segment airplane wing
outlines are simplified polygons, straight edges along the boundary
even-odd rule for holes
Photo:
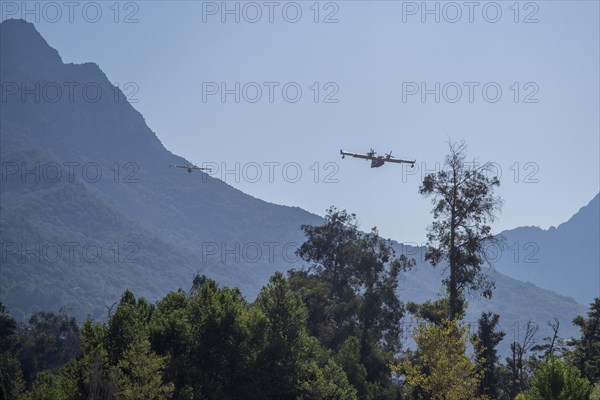
[[[343,156],[350,156],[356,158],[364,159],[369,160],[376,158],[375,156],[370,156],[366,154],[353,153],[347,152],[340,150],[340,154]]]
[[[177,168],[186,168],[185,166],[177,165],[170,164],[169,167],[170,168],[174,167]]]
[[[194,165],[194,166],[191,167],[192,169],[206,171],[211,172],[212,170],[211,168],[207,167],[199,167]]]
[[[412,161],[399,159],[393,158],[391,158],[387,159],[386,157],[385,162],[388,163],[386,162],[398,163],[402,163],[413,164],[417,161],[415,160]]]

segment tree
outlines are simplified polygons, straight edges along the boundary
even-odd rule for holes
[[[173,395],[173,399],[186,399],[191,398],[190,392],[192,388],[194,380],[190,351],[192,344],[191,334],[192,330],[189,315],[190,302],[184,290],[180,289],[176,292],[170,292],[157,303],[156,311],[153,315],[149,325],[149,338],[153,349],[158,355],[166,357],[165,374],[167,380],[173,382],[175,386]]]
[[[345,210],[339,211],[334,207],[330,207],[325,218],[325,224],[318,226],[304,225],[300,226],[306,237],[306,241],[298,248],[298,254],[303,260],[312,263],[310,268],[329,283],[329,297],[336,302],[345,302],[350,299],[354,298],[354,289],[358,284],[354,266],[356,259],[356,243],[360,235],[357,226],[355,214],[349,214]]]
[[[275,398],[297,398],[301,392],[299,387],[301,360],[307,350],[307,338],[306,327],[307,311],[300,297],[289,289],[289,285],[281,273],[276,273],[262,290],[257,299],[257,305],[264,314],[266,318],[264,346],[258,355],[258,376],[263,393],[269,393],[266,397]]]
[[[328,211],[324,224],[319,226],[302,225],[307,240],[298,249],[299,256],[310,265],[307,271],[290,271],[290,283],[293,290],[301,295],[308,309],[310,333],[314,335],[328,348],[337,352],[344,346],[344,354],[353,358],[356,354],[347,352],[358,339],[357,360],[362,367],[347,369],[351,363],[338,359],[361,397],[366,397],[368,393],[382,395],[391,385],[389,365],[400,349],[401,320],[404,313],[404,307],[397,296],[399,273],[414,266],[414,260],[409,260],[403,255],[397,258],[389,242],[381,238],[375,227],[368,233],[360,232],[357,227],[356,216],[332,207]],[[364,379],[360,372],[363,368],[366,373]]]
[[[270,278],[269,282],[261,291],[255,303],[256,307],[263,313],[266,323],[257,329],[264,341],[257,355],[256,376],[258,388],[257,398],[301,398],[338,399],[356,399],[356,391],[350,384],[345,373],[321,346],[317,339],[309,336],[306,329],[307,310],[300,296],[292,291],[289,284],[282,274],[278,272]]]
[[[74,317],[70,317],[62,310],[57,314],[50,312],[39,312],[32,315],[27,324],[20,332],[22,349],[19,356],[25,380],[28,385],[32,384],[37,374],[42,371],[56,372],[71,359],[81,354],[79,327]]]
[[[485,243],[494,240],[488,222],[494,222],[496,211],[500,209],[501,201],[499,197],[494,196],[494,190],[500,183],[498,178],[488,176],[492,171],[492,164],[488,163],[478,166],[474,161],[472,169],[466,161],[466,145],[462,142],[449,144],[450,154],[446,156],[444,167],[441,171],[426,176],[419,189],[420,194],[431,198],[434,205],[432,212],[434,220],[428,230],[428,249],[425,258],[435,266],[443,262],[447,263],[450,275],[444,280],[449,296],[448,318],[453,320],[461,313],[460,300],[465,290],[477,291],[482,290],[485,297],[491,297],[494,283],[480,270],[486,259]]]
[[[334,317],[340,304],[332,301],[329,282],[319,278],[318,275],[305,270],[292,270],[288,272],[290,286],[291,290],[300,295],[304,302],[308,310],[307,328],[310,335],[317,337],[322,344],[329,348],[335,348],[338,340],[337,337],[341,334]],[[347,308],[356,309],[353,305]]]
[[[511,372],[511,396],[516,396],[516,394],[525,390],[527,375],[527,366],[525,362],[525,356],[533,347],[536,343],[536,336],[539,330],[539,326],[535,323],[529,320],[524,326],[525,333],[521,342],[515,341],[510,345],[511,352],[511,356],[506,358],[507,364]]]
[[[147,335],[147,325],[150,320],[155,307],[147,302],[144,298],[136,299],[134,295],[130,290],[126,290],[123,294],[116,310],[111,316],[108,323],[108,329],[106,335],[106,347],[108,351],[110,363],[114,366],[119,362],[130,345],[139,340]]]
[[[413,302],[408,302],[406,305],[406,310],[418,319],[421,319],[439,325],[443,323],[448,318],[449,302],[449,297],[441,297],[433,301],[428,300],[421,304]],[[458,298],[459,304],[457,309],[463,311],[466,309],[466,300],[463,298]],[[462,312],[456,317],[459,319],[465,318]]]
[[[24,389],[24,382],[20,363],[17,356],[19,349],[19,342],[17,332],[17,325],[16,320],[9,315],[4,305],[0,301],[0,399],[7,399],[16,398]]]
[[[109,360],[109,355],[106,344],[108,332],[108,328],[105,324],[99,323],[94,323],[90,320],[86,320],[81,331],[81,340],[83,353],[82,357],[66,367],[64,373],[72,376],[72,380],[76,381],[81,399],[106,400],[117,398],[118,390],[117,379],[111,366]]]
[[[307,272],[301,271],[291,271],[290,276],[290,281],[295,290],[303,292],[303,298],[309,308],[309,321],[310,333],[317,336],[324,345],[331,349],[337,349],[348,336],[355,334],[358,328],[357,319],[348,317],[359,312],[359,301],[356,295],[358,285],[355,267],[357,250],[356,244],[360,234],[356,224],[356,216],[345,211],[338,211],[334,206],[327,210],[324,224],[318,226],[304,225],[300,228],[305,232],[306,240],[299,248],[297,252],[302,259],[310,264]],[[319,302],[310,301],[308,295]],[[313,286],[317,281],[322,283]]]
[[[417,346],[417,352],[414,360],[406,359],[392,368],[396,371],[403,374],[407,384],[413,391],[419,393],[420,398],[425,398],[433,400],[469,400],[484,399],[477,394],[481,378],[481,372],[477,371],[474,355],[466,354],[467,344],[476,345],[476,341],[471,338],[468,332],[468,327],[455,320],[447,320],[438,325],[420,320],[417,324],[412,334]]]
[[[22,400],[69,400],[61,385],[61,377],[47,372],[40,372],[36,377],[32,387],[32,390],[20,399]]]
[[[186,364],[192,378],[191,387],[195,398],[207,398],[211,399],[226,398],[242,398],[247,397],[248,387],[252,384],[253,356],[251,349],[250,317],[246,302],[239,289],[221,288],[213,281],[209,279],[205,279],[189,300],[188,313],[187,317],[191,328],[189,334],[189,360]]]
[[[327,209],[326,223],[320,226],[302,225],[307,239],[298,250],[299,257],[310,263],[309,271],[291,271],[290,282],[295,291],[300,293],[309,308],[309,324],[311,332],[330,348],[337,349],[350,335],[360,335],[364,341],[370,335],[374,342],[381,341],[387,351],[398,351],[399,324],[405,309],[396,295],[400,271],[409,270],[414,264],[414,260],[409,260],[402,254],[398,259],[388,242],[380,237],[375,227],[368,233],[359,232],[356,222],[356,216],[333,208]]]
[[[312,359],[304,369],[301,381],[300,390],[302,394],[300,398],[307,399],[340,400],[357,400],[357,395],[356,390],[350,384],[344,371],[336,362],[331,359],[326,359],[322,365]]]
[[[553,321],[548,321],[547,325],[552,330],[552,335],[543,338],[543,343],[532,346],[530,350],[536,354],[530,358],[530,362],[534,364],[534,366],[539,362],[551,356],[557,355],[561,355],[566,349],[564,340],[559,336],[560,324],[559,319],[555,317]],[[537,354],[541,355],[538,358]]]
[[[552,399],[563,400],[588,400],[592,389],[589,381],[581,377],[579,371],[574,367],[564,363],[555,356],[549,356],[548,359],[538,366],[531,381],[531,388],[523,393],[526,400],[548,400]]]
[[[119,384],[119,391],[120,397],[124,400],[164,400],[171,399],[174,387],[173,383],[164,383],[162,377],[165,364],[165,358],[157,355],[152,351],[148,340],[146,338],[132,342],[116,366],[117,380]]]
[[[596,384],[592,389],[590,395],[590,400],[600,400],[600,384]]]
[[[478,331],[476,335],[475,349],[478,372],[481,374],[482,378],[479,385],[478,394],[488,396],[492,398],[497,398],[498,392],[498,384],[495,369],[499,358],[497,354],[496,347],[505,336],[504,332],[496,330],[499,320],[499,315],[491,312],[483,312],[479,320],[478,327]]]
[[[596,298],[590,306],[587,317],[579,316],[573,320],[573,324],[579,327],[581,334],[581,338],[572,340],[569,344],[574,347],[570,358],[574,364],[581,372],[583,376],[593,383],[600,383],[600,298]]]

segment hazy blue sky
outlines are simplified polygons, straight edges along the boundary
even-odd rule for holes
[[[506,202],[494,230],[498,231],[522,225],[553,226],[565,221],[599,191],[599,48],[599,5],[598,1],[462,2],[341,1],[337,2],[225,2],[175,1],[74,3],[71,18],[63,2],[29,2],[24,16],[23,2],[2,2],[2,19],[23,17],[34,24],[52,47],[57,49],[65,62],[97,62],[112,82],[118,82],[168,149],[197,163],[213,162],[232,171],[239,162],[239,174],[215,175],[245,192],[274,203],[298,206],[320,215],[331,204],[357,213],[364,229],[377,225],[383,235],[405,242],[423,242],[430,219],[430,202],[417,193],[424,170],[434,170],[446,154],[448,138],[467,141],[470,158],[494,162],[502,173],[499,193]],[[415,172],[397,164],[371,170],[365,161],[338,157],[340,149],[365,152],[371,147],[381,153],[393,150],[395,156],[418,160]],[[207,94],[223,83],[232,90],[239,81],[239,104],[234,95]],[[235,16],[221,11],[239,9],[239,23]],[[298,86],[303,93],[297,102],[292,102]],[[421,83],[432,92],[421,98]],[[259,86],[263,96],[254,102]],[[294,182],[298,167],[303,175]],[[256,179],[257,164],[263,175]],[[269,87],[273,88],[272,103],[269,98]]]

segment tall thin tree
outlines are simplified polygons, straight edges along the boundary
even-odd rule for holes
[[[420,194],[432,198],[433,208],[432,212],[434,220],[428,230],[428,250],[425,258],[435,266],[446,261],[450,275],[444,280],[449,296],[449,319],[454,320],[463,310],[462,297],[465,289],[475,291],[482,290],[485,297],[490,297],[495,284],[480,269],[486,261],[485,245],[488,241],[495,240],[491,233],[491,227],[487,224],[494,221],[496,212],[500,209],[502,202],[500,198],[494,195],[494,189],[499,186],[500,182],[497,176],[491,176],[494,171],[494,165],[490,162],[479,165],[475,162],[470,163],[466,162],[466,146],[464,142],[449,144],[450,152],[446,157],[443,170],[425,176],[419,190]]]

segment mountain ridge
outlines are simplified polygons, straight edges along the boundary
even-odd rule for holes
[[[596,194],[593,199],[565,222],[545,230],[540,228],[520,227],[504,231],[500,235],[506,239],[503,256],[494,264],[497,270],[522,281],[530,281],[543,288],[572,297],[582,304],[590,304],[594,298],[600,296],[600,250],[598,244],[600,240],[600,195]]]

